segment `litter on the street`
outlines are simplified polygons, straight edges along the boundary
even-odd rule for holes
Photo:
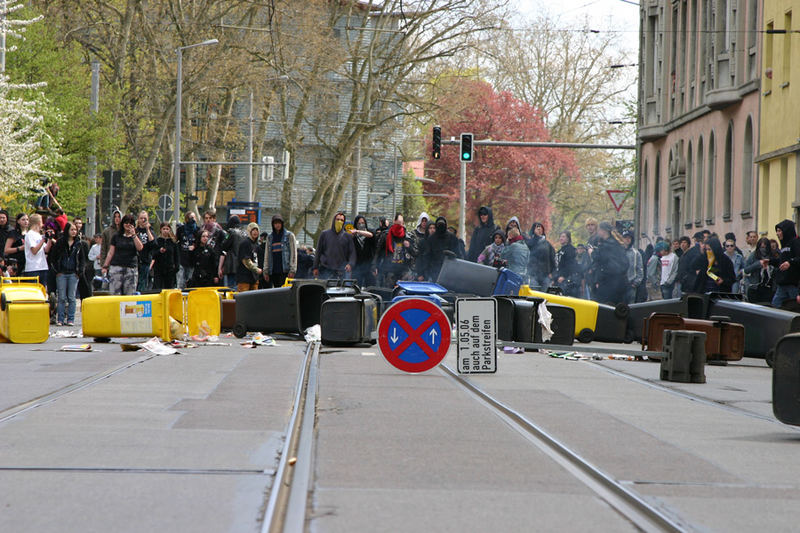
[[[65,345],[61,347],[59,351],[64,352],[90,352],[95,351],[90,344],[82,344],[78,345]]]
[[[158,337],[153,337],[147,341],[138,345],[140,347],[157,355],[170,355],[178,353],[176,349],[170,346],[161,343]]]

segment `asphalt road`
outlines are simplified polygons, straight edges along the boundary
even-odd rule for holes
[[[85,340],[52,338],[43,345],[1,345],[0,354],[0,420],[0,462],[0,531],[258,531],[280,452],[306,343],[279,339],[279,346],[246,349],[233,337],[220,339],[231,346],[200,347],[165,356],[121,351],[119,344],[92,344],[97,351],[77,354],[58,351],[61,346]],[[584,485],[470,395],[440,368],[423,375],[402,374],[385,362],[375,347],[321,348],[312,488],[308,499],[308,531],[635,531],[635,527]],[[594,465],[694,531],[792,531],[800,518],[800,431],[777,422],[771,414],[771,370],[759,359],[725,367],[706,367],[707,384],[661,383],[656,362],[569,361],[531,352],[517,355],[500,354],[497,374],[470,376],[469,381],[542,427]],[[61,390],[63,394],[36,408],[21,412],[27,401]],[[453,349],[444,363],[455,369]],[[117,369],[106,379],[91,379]],[[64,388],[79,382],[84,388]]]

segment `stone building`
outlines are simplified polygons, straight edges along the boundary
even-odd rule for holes
[[[759,0],[643,0],[640,5],[639,116],[638,134],[639,162],[637,220],[639,231],[649,237],[690,235],[703,228],[722,235],[732,230],[742,241],[746,231],[756,229],[757,201],[757,168],[755,162],[758,143],[761,34],[758,30],[761,17]]]

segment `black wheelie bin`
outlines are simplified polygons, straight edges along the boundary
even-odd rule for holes
[[[320,323],[321,307],[328,290],[327,282],[318,280],[295,280],[291,286],[250,291],[238,293],[234,296],[236,304],[236,321],[233,328],[234,335],[240,338],[245,336],[248,331],[258,331],[264,333],[302,333],[307,328]]]
[[[501,273],[496,268],[451,257],[446,255],[436,282],[439,285],[454,293],[472,294],[482,297],[489,297],[493,295]]]
[[[774,349],[774,358],[772,382],[772,396],[773,412],[776,418],[783,423],[796,426],[800,425],[800,334],[795,333],[783,336],[777,343]]]
[[[330,297],[322,303],[320,321],[322,345],[345,346],[359,344],[374,344],[377,340],[377,327],[379,315],[380,297],[366,293],[361,293],[350,296]]]
[[[779,339],[790,333],[800,332],[800,314],[784,310],[742,301],[740,295],[731,295],[723,293],[710,293],[708,316],[717,315],[729,317],[731,322],[742,324],[745,330],[744,351],[744,356],[751,357],[765,358],[770,365],[772,362],[775,346]]]

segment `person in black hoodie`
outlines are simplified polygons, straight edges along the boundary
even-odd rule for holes
[[[485,247],[492,243],[495,231],[501,228],[494,223],[493,214],[491,208],[487,206],[481,206],[477,212],[478,218],[478,225],[474,228],[467,255],[467,259],[472,262],[477,262],[478,257]]]
[[[571,241],[571,232],[565,231],[560,234],[559,238],[560,248],[556,255],[556,270],[554,271],[553,278],[566,296],[575,297],[579,297],[581,285],[580,269],[576,259],[576,250]]]
[[[334,217],[330,229],[323,231],[319,237],[313,270],[314,276],[324,279],[335,278],[349,278],[356,263],[356,253],[353,238],[348,232],[344,230],[345,214],[339,211]]]
[[[593,282],[595,287],[594,298],[599,303],[614,305],[624,302],[627,289],[627,278],[628,262],[625,250],[621,243],[621,236],[618,240],[614,234],[611,225],[606,222],[601,222],[597,231],[598,236],[597,245],[592,254],[592,270],[594,274]]]
[[[451,254],[456,257],[459,257],[459,245],[457,237],[453,234],[447,231],[447,222],[444,216],[439,216],[435,222],[435,231],[425,239],[418,267],[418,279],[421,281],[425,280],[436,281],[440,271],[446,254]]]
[[[694,242],[692,246],[681,256],[678,267],[677,279],[680,283],[681,290],[683,294],[694,292],[698,273],[694,267],[695,263],[703,254],[702,244],[704,239],[704,234],[701,232],[696,232],[692,238]]]
[[[776,290],[772,300],[772,307],[780,307],[787,300],[798,298],[798,282],[800,282],[800,240],[797,235],[794,222],[787,219],[776,224],[775,228],[777,236],[781,244],[779,256],[768,260],[762,259],[762,264],[767,263],[775,267],[774,279]]]
[[[551,282],[550,275],[555,268],[556,263],[555,258],[555,251],[552,245],[547,241],[543,224],[535,222],[531,225],[530,236],[526,243],[530,250],[528,266],[529,285],[534,289],[544,291],[549,287]]]
[[[704,253],[696,258],[691,269],[697,273],[693,292],[703,293],[712,292],[731,292],[732,286],[736,279],[733,264],[724,251],[719,239],[715,237],[710,237],[704,247]]]
[[[375,253],[375,247],[376,239],[373,233],[368,229],[365,217],[361,215],[357,215],[354,220],[354,228],[349,231],[352,234],[356,253],[356,263],[353,272],[353,277],[361,287],[367,287],[375,284],[372,274],[372,265]]]

